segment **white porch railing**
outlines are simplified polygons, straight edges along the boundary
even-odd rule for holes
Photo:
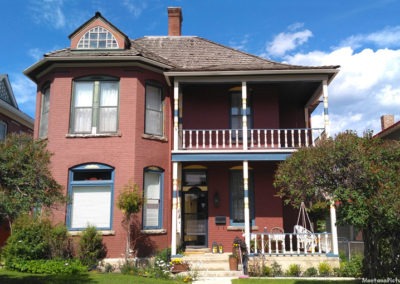
[[[324,134],[324,128],[300,128],[298,129],[252,129],[248,130],[248,147],[251,149],[290,149],[304,147],[314,146],[316,141]],[[195,150],[200,150],[233,149],[240,150],[243,146],[243,133],[242,129],[185,129],[180,131],[181,146],[180,149]]]
[[[329,233],[313,233],[312,238],[307,234],[302,234],[284,233],[280,234],[264,233],[251,233],[251,240],[252,244],[251,253],[258,254],[285,254],[290,255],[325,254],[332,252],[332,235]]]

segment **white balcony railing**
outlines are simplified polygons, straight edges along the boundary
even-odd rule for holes
[[[304,147],[314,146],[316,141],[324,134],[324,128],[300,128],[298,129],[252,129],[248,130],[248,148],[253,149],[292,149]],[[180,149],[187,150],[203,150],[232,149],[239,150],[243,148],[243,132],[240,128],[235,130],[229,129],[185,129],[180,131],[179,135],[181,139]]]
[[[290,255],[319,254],[326,254],[332,252],[332,234],[324,232],[326,233],[313,233],[311,237],[309,234],[304,234],[284,233],[280,234],[266,233],[252,233],[251,236],[252,244],[251,253],[258,254],[286,254]]]

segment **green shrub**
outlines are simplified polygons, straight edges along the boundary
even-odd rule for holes
[[[8,238],[6,246],[4,248],[3,252],[6,264],[13,259],[29,260],[40,259],[48,259],[51,257],[49,240],[50,233],[52,229],[51,223],[47,220],[43,220],[25,215],[14,221],[12,235]]]
[[[72,258],[73,254],[73,248],[71,240],[69,237],[68,231],[65,225],[61,224],[58,224],[52,228],[51,233],[50,231],[49,241],[51,256],[52,259],[67,259]]]
[[[268,277],[273,276],[273,272],[271,267],[267,266],[264,266],[263,269],[263,276],[264,276]]]
[[[95,268],[100,260],[101,260],[106,256],[107,252],[106,246],[102,243],[102,236],[99,234],[94,226],[88,226],[82,233],[79,242],[79,251],[78,256],[82,264],[86,265],[90,269]]]
[[[324,262],[320,262],[322,263],[319,263],[318,267],[319,275],[322,276],[330,276],[332,273],[332,268],[329,263]]]
[[[157,259],[155,260],[161,260],[165,262],[166,263],[170,263],[171,261],[171,249],[169,248],[165,248],[157,253],[155,258]]]
[[[314,277],[318,275],[318,270],[314,267],[310,267],[306,269],[303,274],[304,277]]]
[[[275,261],[274,261],[271,266],[272,274],[273,277],[282,276],[283,276],[282,266],[280,265]]]
[[[130,260],[129,259],[125,261],[119,266],[120,271],[122,274],[137,275],[139,274],[139,270],[136,265],[135,262],[136,261]]]
[[[75,274],[82,273],[87,271],[87,267],[83,265],[77,260],[43,260],[45,259],[37,260],[28,260],[16,259],[8,263],[10,269],[18,271],[27,273],[40,274]]]
[[[343,277],[354,277],[358,278],[362,276],[362,267],[363,257],[360,255],[355,255],[349,260],[351,261],[342,261],[340,266],[339,275]]]
[[[286,275],[289,276],[293,276],[297,277],[301,275],[301,269],[300,265],[296,264],[291,264],[286,272]]]

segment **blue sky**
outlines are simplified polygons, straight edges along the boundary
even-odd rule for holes
[[[41,58],[44,53],[70,46],[68,35],[99,11],[111,22],[132,39],[150,35],[167,35],[167,6],[182,6],[183,16],[182,35],[198,36],[275,61],[303,65],[341,65],[341,71],[329,88],[329,108],[332,133],[349,129],[355,130],[360,134],[368,128],[376,132],[380,130],[380,116],[384,114],[395,114],[395,121],[400,120],[400,21],[398,15],[400,11],[400,0],[338,0],[332,1],[310,0],[169,0],[14,0],[5,2],[0,10],[0,22],[2,27],[2,39],[0,47],[0,74],[8,74],[15,95],[21,110],[34,117],[36,86],[21,73]],[[317,109],[313,116],[313,127],[322,125],[322,109]]]

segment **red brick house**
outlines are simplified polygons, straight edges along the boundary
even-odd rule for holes
[[[4,74],[0,74],[0,141],[4,140],[9,133],[14,133],[25,132],[33,135],[33,130],[34,122],[32,118],[20,110],[14,95],[8,76]],[[9,235],[9,227],[7,223],[2,223],[0,218],[0,247],[2,247]]]
[[[234,237],[243,233],[247,243],[257,235],[265,236],[276,226],[291,234],[296,221],[297,212],[284,208],[272,185],[273,175],[277,165],[300,147],[313,145],[314,141],[328,132],[328,86],[338,71],[338,66],[306,67],[277,63],[221,45],[199,37],[181,35],[182,12],[180,8],[168,8],[169,28],[168,36],[150,36],[132,40],[99,13],[70,34],[70,47],[45,54],[44,58],[26,70],[25,74],[37,84],[37,101],[35,137],[48,140],[49,150],[55,154],[52,160],[54,177],[63,185],[72,202],[54,212],[54,220],[66,223],[69,230],[78,234],[89,223],[95,225],[103,234],[110,258],[119,257],[124,252],[125,232],[121,225],[122,215],[115,204],[119,191],[131,180],[143,189],[145,204],[137,223],[143,237],[138,252],[143,255],[169,246],[176,255],[178,247],[195,248],[211,248],[213,241],[223,245],[230,252]],[[310,115],[323,98],[325,110],[325,129],[312,128]],[[333,240],[333,253],[337,255],[337,246]],[[288,245],[286,251],[297,249]]]

